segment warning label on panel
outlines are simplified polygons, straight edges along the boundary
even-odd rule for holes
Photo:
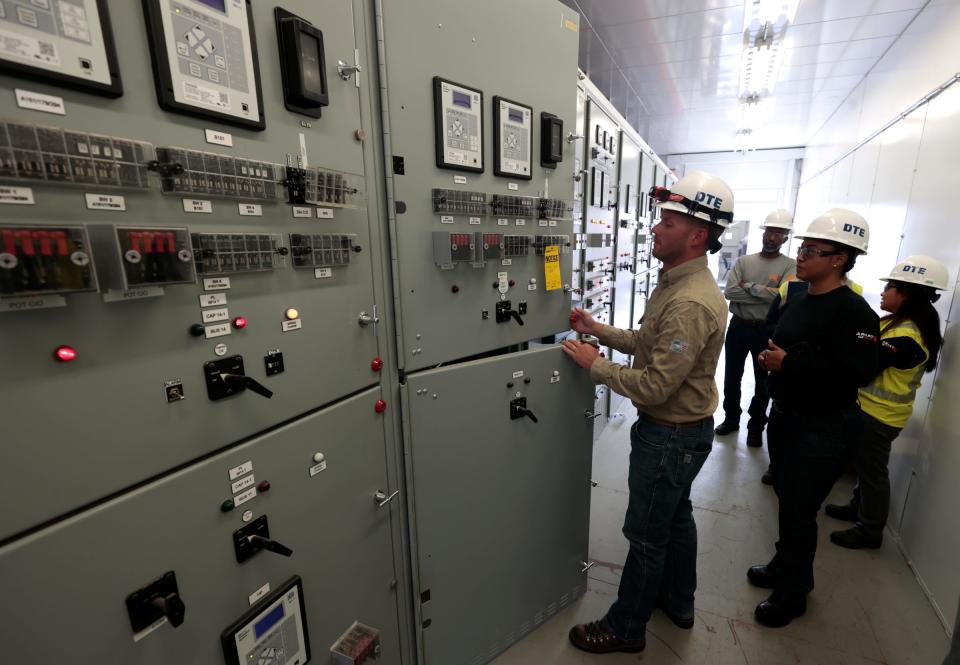
[[[545,248],[544,255],[545,283],[545,290],[550,291],[560,289],[562,286],[559,261],[559,253],[560,249],[559,245],[550,245]]]
[[[208,87],[199,85],[191,81],[183,81],[183,93],[186,101],[223,110],[231,110],[230,98],[228,94]]]
[[[27,35],[19,34],[0,29],[0,53],[34,63],[39,62],[50,66],[61,67],[61,62],[56,46],[53,42],[37,39]]]

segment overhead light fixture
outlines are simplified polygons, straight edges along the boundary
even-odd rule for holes
[[[787,30],[794,20],[798,8],[799,0],[746,0],[744,10],[743,52],[741,62],[739,95],[742,102],[747,98],[754,98],[758,100],[770,95],[776,82],[785,51],[785,37]]]

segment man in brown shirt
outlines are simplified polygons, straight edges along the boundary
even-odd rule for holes
[[[650,298],[639,330],[622,330],[596,322],[588,312],[576,307],[570,317],[575,332],[596,336],[602,343],[635,356],[632,368],[603,359],[594,345],[576,340],[563,341],[564,350],[580,366],[589,370],[594,381],[632,399],[640,415],[631,429],[628,506],[623,531],[631,544],[616,601],[603,619],[571,628],[570,640],[577,648],[594,653],[643,651],[645,644],[645,627],[654,608],[659,606],[677,626],[688,629],[693,626],[696,582],[697,536],[690,498],[691,485],[710,452],[713,439],[713,417],[719,401],[714,375],[722,348],[727,316],[726,302],[707,267],[706,252],[719,250],[717,239],[733,218],[733,193],[720,178],[701,172],[689,173],[669,190],[653,187],[650,195],[662,209],[662,220],[654,226],[653,255],[662,262],[659,284]]]

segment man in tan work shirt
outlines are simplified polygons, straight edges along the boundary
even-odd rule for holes
[[[603,359],[594,345],[576,340],[563,341],[564,351],[582,367],[589,369],[593,379],[632,399],[640,415],[631,429],[628,506],[623,531],[630,544],[616,600],[603,619],[571,628],[570,639],[576,648],[595,653],[643,651],[646,625],[654,608],[659,606],[678,627],[693,628],[696,581],[697,537],[690,498],[691,485],[712,449],[713,418],[719,399],[714,377],[723,342],[727,316],[726,302],[707,267],[706,251],[719,249],[718,237],[733,218],[733,193],[724,181],[709,174],[694,171],[677,182],[671,190],[653,187],[650,195],[662,209],[662,219],[654,228],[653,255],[662,262],[659,284],[649,301],[639,330],[623,330],[598,323],[584,309],[574,309],[570,320],[575,331],[596,336],[602,343],[635,357],[632,368]]]

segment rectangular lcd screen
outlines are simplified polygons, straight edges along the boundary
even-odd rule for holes
[[[452,100],[453,104],[469,109],[471,108],[471,100],[469,94],[465,94],[454,90],[452,92]]]
[[[521,123],[523,122],[523,115],[522,111],[512,108],[508,110],[508,116],[509,120],[514,122]]]
[[[314,95],[321,95],[324,93],[323,84],[320,68],[320,59],[319,44],[316,37],[308,34],[301,33],[301,49],[302,47],[301,59],[303,74],[303,85],[305,90]]]
[[[226,0],[195,0],[195,1],[215,9],[223,13],[226,13]]]
[[[266,616],[254,624],[255,638],[258,640],[284,617],[284,609],[282,604],[278,604],[275,608],[270,611]]]

